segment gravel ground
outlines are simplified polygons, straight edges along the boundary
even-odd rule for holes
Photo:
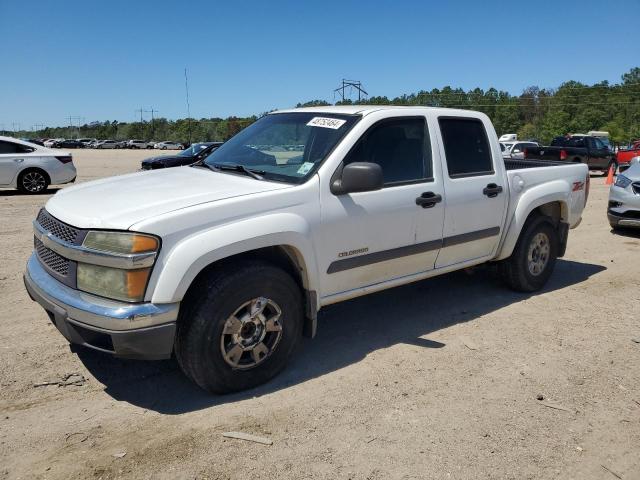
[[[38,196],[24,196],[12,191],[0,191],[0,289],[4,306],[0,314],[0,478],[188,478],[235,479],[248,478],[405,479],[438,478],[467,479],[640,479],[640,235],[632,232],[612,233],[605,217],[607,190],[602,177],[593,177],[590,199],[581,225],[570,233],[568,249],[545,290],[535,295],[516,294],[504,288],[488,268],[442,276],[329,307],[321,312],[318,337],[305,341],[289,369],[267,385],[241,394],[213,396],[204,393],[184,378],[174,362],[139,362],[118,360],[86,350],[72,351],[42,310],[28,298],[22,283],[22,271],[32,248],[31,221],[55,189]],[[78,151],[74,153],[80,182],[135,170],[148,151]],[[271,446],[222,437],[225,431],[240,431],[272,439]]]

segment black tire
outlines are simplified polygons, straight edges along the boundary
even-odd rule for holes
[[[243,261],[211,272],[191,287],[182,304],[176,337],[175,352],[178,362],[185,374],[203,389],[213,393],[228,393],[255,387],[268,381],[280,372],[287,364],[302,336],[303,314],[303,298],[299,287],[289,274],[271,264],[260,261]],[[271,350],[253,366],[235,368],[224,358],[223,350],[226,338],[224,330],[229,318],[248,302],[261,297],[275,302],[281,311],[278,321],[281,328],[280,336]],[[253,352],[247,351],[242,354],[250,363],[254,361]]]
[[[35,168],[27,169],[20,173],[17,182],[17,187],[22,193],[31,194],[37,194],[45,192],[50,183],[49,175],[42,170]]]
[[[542,289],[551,275],[556,263],[559,246],[559,237],[556,229],[549,218],[541,215],[537,215],[528,219],[525,224],[511,256],[499,263],[499,269],[501,276],[507,285],[514,290],[522,292],[533,292]],[[540,271],[534,274],[530,269],[529,251],[535,238],[539,234],[545,235],[548,241],[549,250],[547,255],[547,259]]]

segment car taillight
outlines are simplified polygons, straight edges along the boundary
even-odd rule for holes
[[[64,164],[71,163],[72,161],[72,156],[56,156],[55,158]]]
[[[567,152],[565,150],[561,150],[560,155],[560,160],[564,160],[563,161],[567,159]]]

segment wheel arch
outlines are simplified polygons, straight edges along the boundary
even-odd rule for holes
[[[542,197],[515,211],[500,248],[499,253],[495,260],[502,260],[509,257],[512,253],[519,238],[528,219],[534,216],[541,215],[549,218],[554,227],[558,230],[562,240],[561,252],[563,253],[566,245],[566,236],[568,231],[569,213],[569,208],[566,197],[560,196],[556,194],[551,194]]]
[[[189,283],[182,297],[183,300],[188,299],[191,291],[208,276],[219,269],[231,268],[234,263],[246,260],[266,261],[280,268],[289,274],[299,286],[304,298],[305,323],[303,327],[304,335],[310,337],[315,336],[317,325],[318,300],[316,291],[311,286],[309,270],[303,254],[296,246],[284,244],[278,244],[247,250],[217,259],[201,268]]]

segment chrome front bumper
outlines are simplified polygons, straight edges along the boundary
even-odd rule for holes
[[[134,304],[110,300],[73,289],[59,282],[46,272],[33,253],[29,259],[24,277],[25,286],[31,298],[43,307],[60,332],[71,342],[84,345],[99,350],[109,352],[122,357],[148,359],[156,359],[167,358],[171,355],[179,307],[179,303],[167,304],[140,303]]]

